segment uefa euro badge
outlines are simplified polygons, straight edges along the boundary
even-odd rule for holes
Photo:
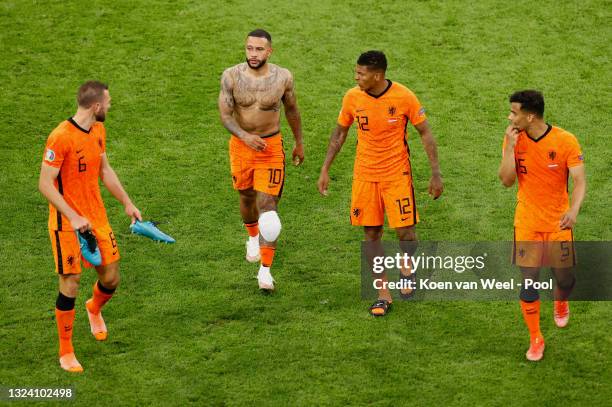
[[[132,233],[141,235],[149,238],[155,241],[163,242],[168,243],[175,243],[175,239],[168,235],[163,232],[157,228],[156,223],[149,221],[141,221],[143,222],[137,220],[134,224],[130,225]]]
[[[87,231],[82,233],[78,231],[77,232],[81,253],[84,259],[94,266],[98,266],[102,263],[102,259],[100,251],[95,237],[91,231]]]

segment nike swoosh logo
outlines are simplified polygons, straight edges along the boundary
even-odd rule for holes
[[[368,110],[366,109],[357,109],[356,111],[357,113],[362,112]]]
[[[77,150],[76,153],[79,154],[84,150],[82,148],[81,150]]]
[[[112,254],[113,256],[117,254],[117,251],[114,251]]]
[[[408,217],[404,218],[401,218],[401,220],[402,222],[407,220],[408,219],[410,218]]]

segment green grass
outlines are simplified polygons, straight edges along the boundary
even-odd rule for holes
[[[388,318],[374,320],[366,313],[367,302],[360,300],[359,250],[362,231],[347,225],[355,131],[332,168],[331,196],[320,199],[315,184],[344,91],[353,85],[353,65],[359,53],[371,48],[384,49],[389,59],[388,77],[413,89],[426,107],[437,140],[446,189],[443,199],[433,202],[427,197],[428,164],[420,143],[411,129],[416,191],[422,222],[418,227],[419,239],[449,241],[510,240],[515,191],[502,188],[496,175],[508,110],[507,96],[514,90],[535,86],[546,94],[547,120],[576,134],[586,155],[589,190],[575,233],[577,240],[612,240],[609,147],[611,95],[610,2],[456,1],[381,2],[179,1],[87,2],[0,1],[0,116],[0,188],[0,268],[5,283],[0,288],[0,386],[75,386],[77,405],[389,405],[604,405],[611,399],[609,303],[574,303],[571,325],[564,331],[553,329],[551,303],[544,303],[542,323],[548,346],[545,359],[536,365],[524,362],[528,337],[515,302],[398,303]],[[177,245],[156,245],[130,234],[121,207],[104,192],[110,219],[122,251],[122,285],[104,313],[111,333],[106,343],[96,343],[90,335],[83,306],[95,278],[92,272],[84,272],[73,341],[86,373],[74,377],[58,368],[53,307],[58,289],[46,230],[47,206],[36,185],[45,139],[51,130],[74,111],[74,94],[79,84],[91,77],[109,82],[114,104],[107,121],[109,159],[146,218],[166,221],[162,228],[177,238]],[[308,151],[303,168],[290,167],[280,211],[284,228],[273,270],[280,290],[272,296],[261,295],[256,288],[256,267],[243,261],[245,235],[237,209],[237,195],[231,188],[226,132],[220,124],[216,107],[220,74],[227,67],[243,60],[244,34],[259,25],[272,32],[275,50],[272,61],[293,70]],[[292,145],[289,128],[283,120],[288,149]]]

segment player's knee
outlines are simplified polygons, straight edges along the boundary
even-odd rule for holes
[[[259,229],[260,233],[265,240],[269,242],[273,242],[277,240],[277,239],[280,234],[282,226],[278,215],[276,211],[268,211],[261,214],[259,218]]]
[[[416,232],[414,227],[403,227],[401,228],[397,228],[396,231],[397,236],[400,241],[400,242],[405,241],[416,241]]]
[[[60,285],[59,289],[65,296],[73,298],[77,297],[80,283],[80,274],[74,274],[70,275],[64,275],[60,276]]]
[[[109,272],[108,272],[101,276],[99,276],[99,280],[102,285],[106,288],[110,290],[113,290],[117,288],[120,282],[120,276],[118,268]]]
[[[98,279],[101,284],[106,288],[110,290],[114,290],[119,284],[120,280],[119,265],[119,260],[110,264],[96,268],[98,273]]]
[[[105,287],[111,290],[113,290],[117,288],[120,282],[120,277],[119,273],[114,274],[116,275],[110,276],[106,279],[102,283]]]
[[[364,236],[366,241],[372,241],[370,242],[379,241],[382,237],[383,233],[383,229],[382,226],[375,226],[373,227],[369,226],[365,226],[364,229]]]
[[[538,290],[530,286],[530,287],[526,289],[523,283],[523,287],[521,288],[520,295],[519,294],[520,299],[526,302],[533,302],[538,300],[539,298],[539,294]]]

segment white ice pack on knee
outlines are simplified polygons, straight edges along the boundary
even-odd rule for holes
[[[269,211],[261,214],[258,221],[259,225],[259,229],[260,233],[265,240],[269,242],[274,242],[278,237],[281,231],[281,224],[280,219],[276,211]]]

